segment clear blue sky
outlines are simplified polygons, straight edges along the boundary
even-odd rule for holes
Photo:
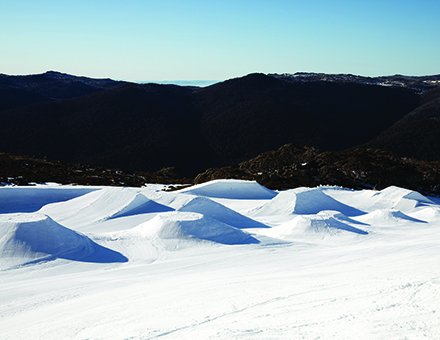
[[[289,0],[230,0],[180,0],[13,0],[0,0],[0,73],[13,74],[41,73],[50,70],[93,77],[107,77],[134,81],[151,80],[190,80],[199,79],[224,80],[254,72],[273,73],[316,72],[331,73],[349,73],[368,76],[399,74],[414,75],[440,74],[440,0]]]

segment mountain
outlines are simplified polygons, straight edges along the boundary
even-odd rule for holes
[[[436,87],[421,94],[421,105],[398,121],[397,124],[404,123],[420,119],[429,118],[440,118],[440,87]]]
[[[48,72],[42,75],[24,76],[1,76],[0,98],[8,99],[0,107],[0,125],[9,127],[0,135],[0,150],[32,156],[37,155],[72,163],[78,163],[137,171],[155,172],[164,167],[176,166],[181,169],[182,176],[192,177],[210,167],[235,166],[266,151],[274,150],[285,144],[308,145],[326,151],[343,150],[368,142],[419,106],[421,102],[421,95],[411,88],[374,85],[343,81],[325,81],[321,79],[306,81],[292,81],[262,74],[251,74],[202,88],[171,85],[123,83],[110,80],[71,76],[55,72]],[[16,91],[17,97],[10,96],[11,91]]]
[[[0,74],[0,111],[42,102],[77,97],[99,91],[115,88],[126,84],[126,82],[116,81],[109,79],[97,79],[85,77],[80,77],[54,71],[49,71],[43,74],[14,76],[10,75]]]
[[[315,73],[299,72],[294,74],[284,73],[286,74],[269,74],[270,76],[289,82],[315,82],[319,81],[332,82],[356,83],[359,84],[376,85],[399,88],[405,88],[418,93],[422,93],[430,89],[440,85],[440,75],[420,76],[413,76],[397,75],[374,77],[367,77],[349,74],[333,74]]]
[[[331,151],[345,149],[366,142],[381,132],[419,105],[419,96],[407,90],[352,83],[319,82],[303,82],[291,83],[262,74],[251,74],[244,77],[230,80],[196,91],[195,105],[202,115],[201,132],[218,156],[221,164],[237,163],[266,151],[272,150],[287,143],[293,143],[299,145],[308,145]]]
[[[440,160],[440,86],[427,91],[421,95],[421,105],[406,115],[392,126],[373,139],[369,142],[364,144],[363,147],[384,149],[393,152],[396,156],[405,157],[413,157],[418,159],[434,161],[435,160]]]
[[[197,157],[203,157],[204,143],[201,144],[197,128],[199,119],[190,107],[188,89],[178,86],[149,84],[143,85],[129,84],[110,90],[97,92],[77,98],[73,98],[36,104],[2,112],[0,116],[0,121],[10,128],[0,137],[2,150],[21,154],[45,156],[67,162],[100,165],[112,168],[120,168],[153,172],[163,167],[178,164],[189,164],[192,171],[191,164],[197,164]],[[204,156],[209,157],[209,152]]]

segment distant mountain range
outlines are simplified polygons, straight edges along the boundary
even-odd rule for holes
[[[332,74],[314,73],[298,72],[300,73],[290,74],[286,73],[282,74],[268,74],[271,76],[289,82],[314,82],[318,81],[354,83],[361,84],[386,86],[393,87],[400,87],[409,89],[415,92],[421,93],[429,89],[440,85],[440,75],[422,76],[410,76],[398,75],[374,77],[367,77],[349,74]]]
[[[135,83],[145,84],[150,83],[165,84],[169,84],[183,86],[195,86],[202,87],[212,85],[219,82],[218,80],[164,80],[160,81],[140,81]]]
[[[252,74],[203,87],[156,84],[152,83],[144,84],[74,76],[51,71],[40,75],[14,76],[0,74],[0,123],[3,129],[0,139],[0,151],[20,154],[45,156],[62,161],[138,171],[155,172],[164,167],[176,166],[181,169],[181,176],[193,177],[209,168],[231,165],[235,166],[264,152],[277,149],[284,144],[306,145],[325,151],[352,149],[359,146],[389,150],[401,157],[413,157],[432,160],[440,160],[439,84],[440,76],[410,77],[400,75],[372,78],[349,75],[332,75],[305,73],[276,75]]]

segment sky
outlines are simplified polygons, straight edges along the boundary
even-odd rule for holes
[[[168,80],[223,80],[243,76],[252,72],[273,73],[316,72],[325,73],[348,73],[366,76],[401,74],[410,75],[425,75],[440,74],[440,0],[300,0],[221,0],[200,1],[196,0],[108,0],[104,1],[88,0],[0,0],[0,74],[35,74],[52,70],[77,75],[133,81]]]

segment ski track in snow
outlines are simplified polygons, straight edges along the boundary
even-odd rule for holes
[[[148,185],[143,188],[77,187],[55,185],[0,188],[0,339],[262,339],[440,339],[440,201],[406,189],[390,187],[380,191],[367,190],[357,191],[334,187],[300,188],[279,192],[270,191],[253,182],[230,180],[219,180],[173,192],[162,192],[163,185]]]

